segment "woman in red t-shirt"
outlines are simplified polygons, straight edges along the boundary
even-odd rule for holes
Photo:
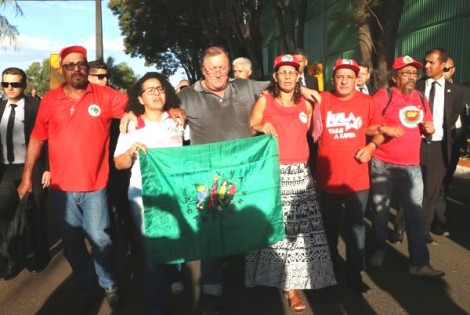
[[[298,313],[305,311],[306,306],[296,290],[309,289],[318,289],[336,284],[333,269],[312,177],[308,166],[309,150],[307,140],[312,114],[312,104],[306,101],[300,94],[299,73],[299,63],[294,55],[281,55],[274,60],[273,82],[266,93],[259,97],[251,113],[250,122],[253,133],[271,134],[277,137],[279,146],[282,208],[286,235],[284,239],[269,247],[246,253],[246,283],[247,287],[262,286],[276,287],[283,291],[290,304],[292,311]]]

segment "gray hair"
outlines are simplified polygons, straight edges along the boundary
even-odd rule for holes
[[[232,64],[233,66],[238,65],[242,65],[246,66],[250,71],[252,67],[252,64],[250,60],[250,59],[243,57],[239,57],[234,60],[233,60]]]

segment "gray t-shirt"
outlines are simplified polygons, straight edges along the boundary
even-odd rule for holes
[[[185,110],[190,130],[190,134],[191,144],[203,144],[249,137],[251,137],[249,117],[253,106],[261,92],[265,90],[270,82],[268,81],[256,81],[239,79],[229,81],[223,98],[204,89],[199,81],[192,86],[184,89],[178,95],[181,101],[181,107]]]

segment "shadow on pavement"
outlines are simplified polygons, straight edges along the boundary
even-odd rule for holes
[[[470,178],[462,178],[454,176],[447,198],[447,203],[446,213],[448,220],[448,227],[450,234],[449,239],[460,245],[470,251],[470,231],[469,227],[470,217],[470,196],[468,187],[470,186]]]

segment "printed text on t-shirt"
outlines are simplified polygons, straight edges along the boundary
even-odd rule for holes
[[[328,111],[326,119],[326,127],[329,133],[334,135],[334,139],[356,138],[355,130],[359,130],[362,125],[362,117],[357,117],[351,112],[347,117],[345,113],[337,113],[335,114],[330,111]]]

